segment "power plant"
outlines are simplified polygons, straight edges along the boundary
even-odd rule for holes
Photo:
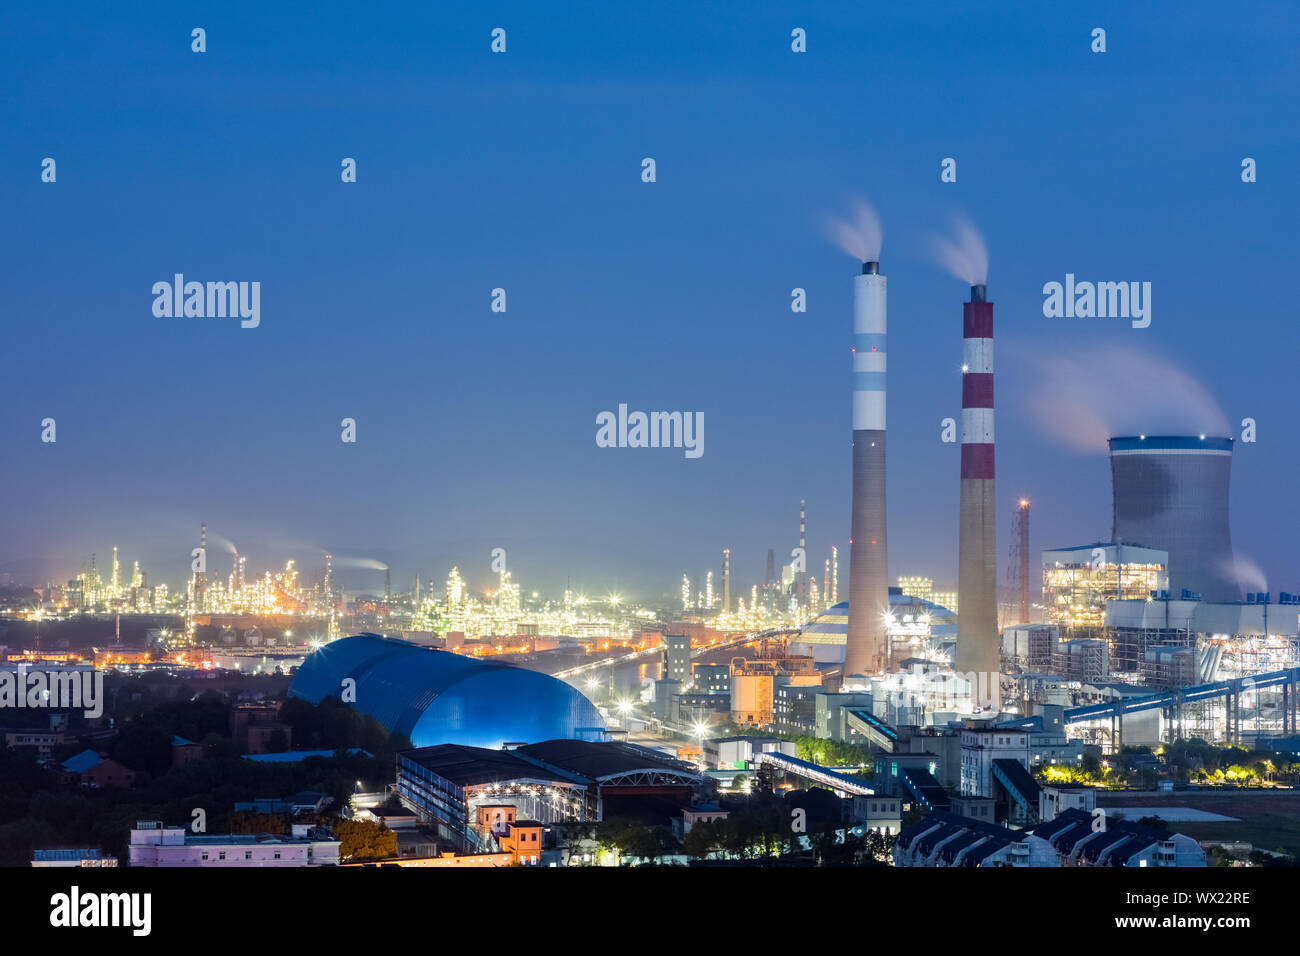
[[[962,406],[958,586],[959,617],[953,669],[973,676],[972,696],[980,706],[997,706],[999,691],[1000,639],[997,624],[996,526],[993,358],[993,305],[988,300],[984,283],[972,285],[970,299],[963,307],[964,339],[962,374]]]
[[[849,600],[844,675],[881,673],[889,666],[885,617],[889,613],[886,518],[886,277],[880,274],[878,261],[864,261],[861,274],[854,279],[853,410],[853,449]]]
[[[1233,439],[1225,437],[1185,436],[1135,436],[1110,438],[1109,442],[1113,489],[1113,541],[1166,551],[1169,556],[1168,574],[1170,591],[1177,597],[1183,591],[1199,593],[1206,602],[1239,601],[1241,596],[1235,577],[1229,518],[1229,486]]]

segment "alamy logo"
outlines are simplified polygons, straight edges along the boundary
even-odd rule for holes
[[[51,898],[50,926],[58,928],[97,927],[129,927],[135,937],[148,936],[151,931],[151,894],[147,892],[123,893],[82,893],[75,884],[68,893],[56,893]]]
[[[1051,281],[1042,286],[1044,295],[1043,316],[1050,318],[1070,317],[1089,318],[1129,318],[1133,328],[1147,328],[1151,323],[1151,282],[1075,282],[1075,275],[1067,272],[1064,283]]]
[[[160,281],[153,284],[152,293],[155,297],[152,314],[158,318],[182,317],[213,318],[240,317],[242,328],[256,328],[260,323],[260,281],[210,282],[184,281],[184,274],[175,274],[172,282]]]
[[[101,670],[31,669],[25,664],[19,664],[15,669],[0,671],[0,708],[82,709],[85,717],[95,719],[103,715],[103,690],[104,674]]]
[[[596,445],[602,448],[684,448],[684,457],[692,459],[701,457],[704,452],[703,436],[704,417],[702,412],[627,412],[627,404],[619,404],[617,416],[612,411],[601,411],[596,417]]]

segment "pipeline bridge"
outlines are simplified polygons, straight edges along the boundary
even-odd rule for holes
[[[853,795],[870,796],[874,794],[874,790],[860,779],[830,769],[780,752],[754,752],[751,759],[755,765],[767,764],[787,775],[795,776],[831,789],[841,795]]]
[[[1122,746],[1123,719],[1127,715],[1160,710],[1166,718],[1182,724],[1183,710],[1187,705],[1222,699],[1226,709],[1227,738],[1230,743],[1240,743],[1243,719],[1241,697],[1264,690],[1273,690],[1281,694],[1281,736],[1295,734],[1300,726],[1300,700],[1297,696],[1300,672],[1298,667],[1116,699],[1112,701],[1064,709],[1064,722],[1068,724],[1109,720],[1116,747]],[[1003,722],[999,725],[1009,728],[1027,726],[1033,723],[1033,718]],[[1260,709],[1256,707],[1257,728],[1261,729]]]

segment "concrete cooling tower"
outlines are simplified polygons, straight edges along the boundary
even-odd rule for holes
[[[1229,519],[1229,484],[1233,439],[1225,437],[1141,436],[1112,438],[1109,442],[1113,487],[1113,541],[1164,550],[1169,554],[1168,578],[1171,595],[1177,597],[1183,589],[1200,593],[1205,602],[1240,601],[1240,591],[1235,578]]]

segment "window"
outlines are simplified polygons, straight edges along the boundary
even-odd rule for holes
[[[244,855],[245,860],[251,860],[252,858],[252,852],[250,851],[245,851],[245,857]]]
[[[206,850],[201,853],[201,861],[209,861],[209,854]]]
[[[218,860],[223,862],[226,858],[226,851],[220,851],[218,855]]]
[[[277,860],[281,859],[281,854],[278,850],[274,854],[274,859]]]

